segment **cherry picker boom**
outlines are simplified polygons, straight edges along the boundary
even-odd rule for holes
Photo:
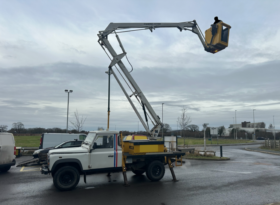
[[[157,28],[177,28],[181,31],[187,30],[192,32],[197,35],[203,46],[206,51],[214,54],[228,46],[229,30],[231,27],[221,21],[217,24],[213,24],[210,29],[206,30],[206,39],[203,35],[196,21],[194,19],[193,21],[174,23],[110,23],[106,29],[99,32],[98,37],[98,42],[106,53],[108,56],[107,50],[111,54],[112,58],[109,66],[108,75],[113,74],[128,100],[132,107],[142,124],[146,131],[150,134],[151,138],[156,138],[158,135],[160,130],[163,125],[159,117],[155,112],[143,93],[123,63],[122,58],[127,54],[123,46],[117,33],[141,30],[150,30],[151,32]],[[116,64],[117,64],[126,78],[126,82],[130,84],[129,88],[133,88],[131,96],[128,94],[119,80],[115,72],[112,68],[114,65],[119,72],[121,72],[117,69]],[[113,33],[115,33],[118,42],[123,53],[117,54],[108,40],[108,36]],[[131,99],[129,99],[134,95],[138,101],[141,105],[144,112],[145,122],[139,113]],[[148,123],[148,114],[152,115],[151,116],[151,122],[153,123],[153,127],[150,131]],[[123,30],[127,29],[137,29],[133,30],[124,31]],[[108,111],[108,124],[109,122],[109,109]],[[147,114],[146,109],[148,112]]]

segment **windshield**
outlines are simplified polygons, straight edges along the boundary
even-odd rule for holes
[[[54,147],[57,148],[66,142],[63,142],[59,144]]]
[[[84,144],[88,144],[88,145],[92,143],[94,138],[95,138],[96,134],[97,133],[88,133],[87,137],[86,138],[83,143]]]

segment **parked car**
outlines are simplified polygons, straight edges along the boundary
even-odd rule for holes
[[[2,172],[6,172],[12,167],[10,166],[14,166],[16,162],[15,160],[16,156],[16,150],[14,137],[12,133],[2,132],[0,132],[0,171]]]
[[[265,140],[265,138],[263,137],[258,137],[257,140]]]
[[[41,137],[39,149],[42,149],[50,147],[54,147],[59,144],[63,142],[69,141],[72,140],[78,140],[83,141],[86,137],[87,135],[83,133],[76,134],[60,133],[43,133]]]
[[[61,143],[56,146],[52,147],[50,147],[43,149],[36,150],[33,154],[34,159],[35,158],[39,158],[40,160],[38,161],[45,161],[47,158],[47,154],[49,151],[49,150],[65,148],[80,147],[83,141],[74,140],[72,141],[68,141]]]

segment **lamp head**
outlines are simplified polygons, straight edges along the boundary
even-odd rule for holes
[[[70,90],[70,93],[74,92],[72,91],[74,90]]]
[[[65,88],[65,92],[68,92],[67,88],[66,90]]]

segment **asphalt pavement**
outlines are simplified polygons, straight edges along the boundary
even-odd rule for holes
[[[280,196],[279,192],[280,188],[280,156],[256,152],[251,152],[243,149],[247,147],[253,148],[260,145],[249,145],[247,146],[227,146],[223,148],[223,155],[232,159],[228,161],[216,161],[186,160],[183,166],[174,168],[178,181],[173,183],[171,174],[168,168],[163,179],[158,182],[150,182],[145,175],[141,176],[134,176],[132,172],[128,172],[128,179],[131,187],[124,187],[122,173],[113,173],[110,182],[106,174],[100,174],[92,175],[87,177],[87,184],[84,183],[82,176],[77,188],[71,191],[63,192],[59,191],[53,186],[52,177],[49,175],[42,175],[39,171],[39,166],[25,167],[12,167],[8,173],[0,173],[0,205],[19,204],[36,204],[40,205],[61,204],[86,204],[109,205],[113,204],[130,205],[151,205],[202,204],[209,205],[213,204],[242,205],[262,205],[276,202],[280,202]],[[215,155],[219,156],[219,147],[208,147],[208,150],[217,151]],[[17,159],[17,162],[31,158],[29,157],[22,157]]]

